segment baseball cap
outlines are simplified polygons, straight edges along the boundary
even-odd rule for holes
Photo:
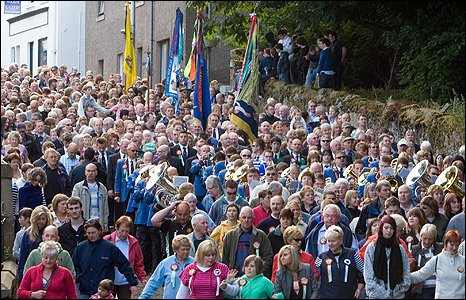
[[[399,146],[404,145],[408,146],[408,145],[407,141],[403,138],[399,140],[397,144]]]
[[[17,131],[24,130],[26,130],[26,126],[24,124],[20,123],[21,124],[17,124],[16,127]]]
[[[344,122],[342,125],[342,128],[350,128],[348,127],[353,128],[355,128],[351,125],[352,124],[348,122]]]
[[[355,139],[353,137],[349,136],[347,137],[345,137],[343,141],[344,142],[352,140],[354,141]]]

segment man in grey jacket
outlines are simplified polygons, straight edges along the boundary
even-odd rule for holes
[[[270,278],[273,259],[273,254],[270,242],[265,233],[253,226],[254,214],[252,208],[246,206],[241,209],[239,218],[240,220],[240,225],[235,229],[228,232],[224,238],[223,253],[223,261],[229,268],[238,270],[238,277],[243,274],[242,268],[247,255],[254,254],[261,257],[264,262],[264,276]]]
[[[84,219],[89,219],[93,218],[98,219],[102,225],[104,233],[108,228],[108,218],[109,214],[107,196],[107,190],[104,185],[96,180],[97,172],[98,174],[97,167],[94,163],[89,163],[85,168],[85,173],[86,179],[77,183],[73,189],[72,196],[76,196],[79,197],[82,203],[82,208],[84,215]]]

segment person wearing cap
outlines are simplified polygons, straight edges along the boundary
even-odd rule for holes
[[[405,141],[407,140],[403,138],[399,140],[397,144],[397,152],[398,154],[402,152],[406,152],[406,151],[408,147],[409,146],[407,141]]]
[[[344,152],[346,157],[346,161],[347,165],[352,164],[353,162],[356,158],[356,154],[354,151],[354,144],[355,138],[351,136],[348,136],[344,138],[343,142]]]
[[[356,128],[349,122],[343,122],[342,125],[342,135],[345,136],[352,136],[353,130]]]
[[[93,89],[93,85],[92,85],[88,83],[83,88],[84,95],[80,98],[78,106],[78,116],[80,117],[85,116],[85,108],[89,106],[93,106],[97,112],[101,113],[105,115],[110,115],[111,111],[105,108],[101,107],[91,95],[91,93]]]

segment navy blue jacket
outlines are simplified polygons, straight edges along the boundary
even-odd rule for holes
[[[307,252],[313,255],[313,257],[317,257],[318,255],[318,250],[317,248],[319,231],[322,226],[325,226],[323,221],[320,222],[320,223],[316,225],[314,229],[311,231],[309,235],[305,237],[306,251]],[[345,225],[340,222],[339,221],[338,226],[342,228],[344,233],[343,242],[343,246],[349,248],[351,248],[353,239],[353,235],[350,229]]]
[[[42,205],[46,205],[45,199],[42,190],[43,189],[39,186],[34,186],[27,182],[24,186],[20,188],[18,192],[19,204],[19,210],[20,210],[25,207],[28,207],[33,209],[38,206]]]
[[[138,282],[128,260],[120,250],[119,248],[109,241],[101,239],[95,242],[93,242],[86,240],[78,244],[73,254],[73,261],[76,272],[76,283],[80,284],[79,288],[81,293],[88,295],[91,295],[97,292],[98,286],[101,280],[106,279],[111,279],[113,282],[115,275],[115,266],[124,275],[131,286],[136,286]]]

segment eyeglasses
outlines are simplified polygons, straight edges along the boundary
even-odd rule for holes
[[[126,150],[129,152],[136,152],[138,150]]]
[[[237,194],[237,191],[233,192],[227,192],[225,193],[229,195],[233,195]]]
[[[292,239],[296,242],[300,242],[303,240],[298,238],[294,238]]]
[[[321,142],[325,142],[326,143],[331,141],[329,140],[321,140]]]
[[[345,159],[347,157],[343,156],[340,156],[335,158],[339,159]]]
[[[273,176],[277,175],[277,173],[266,173],[266,176]]]
[[[251,157],[251,155],[240,155],[243,157]]]
[[[376,149],[380,148],[377,146],[371,146],[371,148]]]

